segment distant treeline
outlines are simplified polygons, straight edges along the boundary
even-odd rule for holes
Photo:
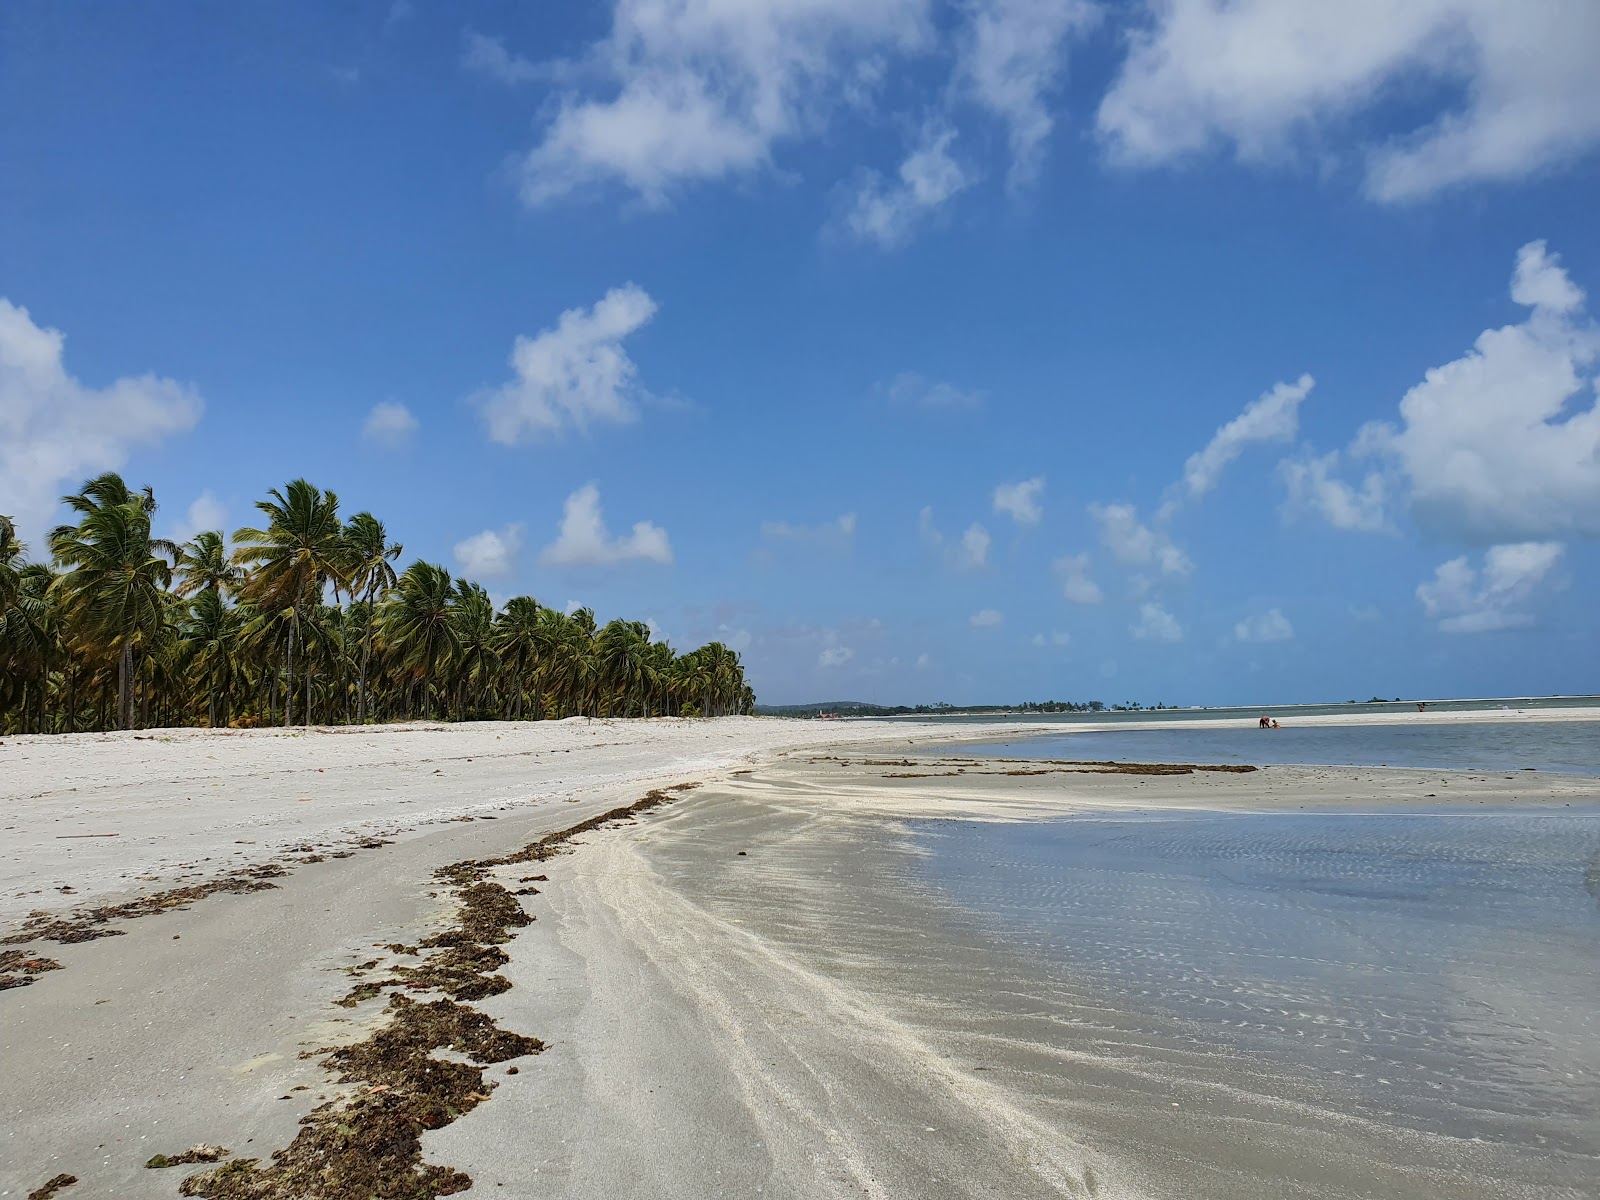
[[[947,703],[887,706],[855,701],[841,701],[792,705],[757,705],[755,710],[758,715],[789,717],[815,717],[823,714],[856,717],[927,715],[953,716],[1082,712],[1163,710],[1169,707],[1162,703],[1148,705],[1133,701],[1109,705],[1099,700],[1081,702],[1052,700],[1039,702],[1029,701],[1004,705],[954,705]]]
[[[0,514],[0,734],[162,726],[235,726],[362,723],[414,719],[536,719],[574,716],[711,716],[748,713],[755,703],[738,653],[716,641],[684,654],[655,639],[644,622],[615,620],[599,626],[588,608],[565,613],[519,595],[498,605],[482,586],[422,560],[396,570],[402,548],[370,512],[341,518],[337,495],[298,479],[257,504],[259,527],[205,531],[181,545],[152,536],[155,497],[108,472],[63,499],[76,521],[56,527],[31,561],[10,519]]]

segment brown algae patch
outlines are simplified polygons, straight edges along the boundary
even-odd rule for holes
[[[21,950],[0,951],[0,990],[26,986],[32,984],[35,976],[49,971],[61,969],[62,964],[52,959],[32,956]]]
[[[669,794],[699,786],[692,783],[652,791],[640,800],[546,836],[506,856],[454,863],[436,870],[434,876],[457,890],[458,911],[454,924],[418,944],[430,952],[417,967],[394,967],[387,979],[362,983],[338,1003],[351,1007],[388,989],[387,1022],[360,1041],[321,1051],[323,1064],[349,1089],[344,1097],[320,1105],[304,1118],[296,1138],[264,1165],[257,1159],[238,1160],[182,1180],[180,1194],[223,1200],[344,1200],[349,1197],[372,1197],[376,1200],[427,1200],[471,1188],[471,1178],[456,1169],[422,1162],[422,1133],[445,1126],[489,1099],[495,1084],[485,1079],[485,1067],[542,1051],[544,1043],[538,1038],[501,1030],[489,1016],[461,1002],[505,991],[511,985],[497,970],[509,959],[499,946],[532,920],[508,889],[484,875],[497,867],[549,859],[578,834],[629,819],[675,798]],[[406,993],[418,990],[444,994],[423,1002]],[[435,1057],[436,1051],[452,1051],[469,1061]],[[396,943],[399,953],[418,949]]]
[[[207,1144],[193,1146],[180,1154],[174,1155],[156,1154],[144,1164],[148,1169],[163,1169],[181,1165],[216,1162],[230,1155],[231,1151],[224,1147]]]
[[[1041,776],[1051,774],[1125,774],[1149,776],[1173,776],[1207,772],[1238,774],[1255,772],[1258,767],[1246,764],[1175,764],[1080,760],[1042,760],[1048,765],[1034,766],[1010,766],[999,770],[969,771],[963,767],[956,771],[885,773],[881,778],[929,778],[968,775]],[[909,763],[882,763],[869,761],[861,765],[913,765]]]
[[[63,1173],[52,1178],[43,1185],[28,1194],[27,1200],[51,1200],[57,1192],[78,1182],[77,1177]]]
[[[193,902],[218,893],[240,894],[276,888],[271,879],[289,874],[285,868],[275,862],[238,871],[205,883],[165,891],[124,903],[101,906],[63,917],[42,913],[32,914],[17,933],[0,939],[0,945],[17,945],[44,939],[67,945],[121,934],[125,931],[105,927],[112,921],[126,920],[181,909]]]

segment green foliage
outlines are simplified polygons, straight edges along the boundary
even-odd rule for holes
[[[520,595],[498,609],[483,587],[421,560],[397,573],[393,564],[403,551],[376,517],[363,511],[341,524],[337,495],[297,479],[258,504],[266,523],[234,532],[231,552],[222,531],[203,531],[181,547],[151,536],[154,493],[130,490],[119,476],[108,472],[62,500],[78,519],[50,533],[51,564],[29,563],[12,521],[0,515],[0,732],[49,732],[176,725],[342,724],[374,720],[557,719],[573,716],[669,716],[750,713],[755,704],[738,655],[717,642],[680,656],[639,622],[612,621],[600,628],[589,609],[565,614]]]

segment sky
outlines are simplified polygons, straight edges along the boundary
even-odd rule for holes
[[[1590,0],[1151,0],[615,0],[611,3],[55,3],[13,0],[0,8],[0,503],[38,553],[62,494],[107,468],[155,488],[161,534],[250,525],[267,490],[302,476],[382,518],[406,552],[482,581],[494,594],[642,620],[681,650],[715,638],[740,651],[761,701],[1271,703],[1600,691],[1600,412],[1595,391],[1600,350],[1600,8]]]

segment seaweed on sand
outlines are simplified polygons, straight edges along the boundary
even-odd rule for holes
[[[17,933],[0,939],[0,945],[17,945],[37,940],[46,940],[68,944],[121,935],[124,930],[107,928],[108,923],[181,909],[195,901],[217,893],[240,894],[276,888],[271,879],[288,874],[287,870],[276,862],[244,869],[205,883],[168,890],[123,903],[101,906],[64,917],[56,917],[46,913],[31,917]]]
[[[448,1124],[490,1098],[494,1085],[485,1078],[485,1067],[542,1051],[544,1043],[538,1038],[501,1030],[489,1016],[460,1002],[506,990],[511,984],[495,972],[508,958],[498,945],[532,920],[507,888],[483,875],[496,867],[550,858],[577,834],[624,820],[675,798],[668,794],[697,784],[651,791],[641,800],[548,835],[506,856],[453,863],[433,874],[456,889],[460,907],[454,924],[419,944],[433,951],[416,967],[395,967],[390,978],[357,986],[367,997],[395,987],[388,1000],[389,1021],[359,1043],[322,1051],[322,1063],[350,1088],[344,1097],[322,1104],[303,1119],[297,1137],[263,1166],[259,1160],[241,1160],[185,1178],[179,1188],[182,1195],[224,1200],[344,1200],[350,1196],[380,1200],[428,1200],[470,1188],[471,1178],[456,1169],[422,1162],[421,1134]],[[404,993],[415,989],[445,993],[425,1003]],[[435,1057],[435,1051],[454,1051],[469,1061]]]
[[[61,969],[61,964],[53,959],[32,956],[18,949],[0,952],[0,990],[26,986],[34,982],[34,977],[45,972]]]
[[[26,1200],[51,1200],[59,1190],[76,1184],[78,1180],[75,1176],[63,1173],[52,1178],[39,1188],[29,1193]]]

